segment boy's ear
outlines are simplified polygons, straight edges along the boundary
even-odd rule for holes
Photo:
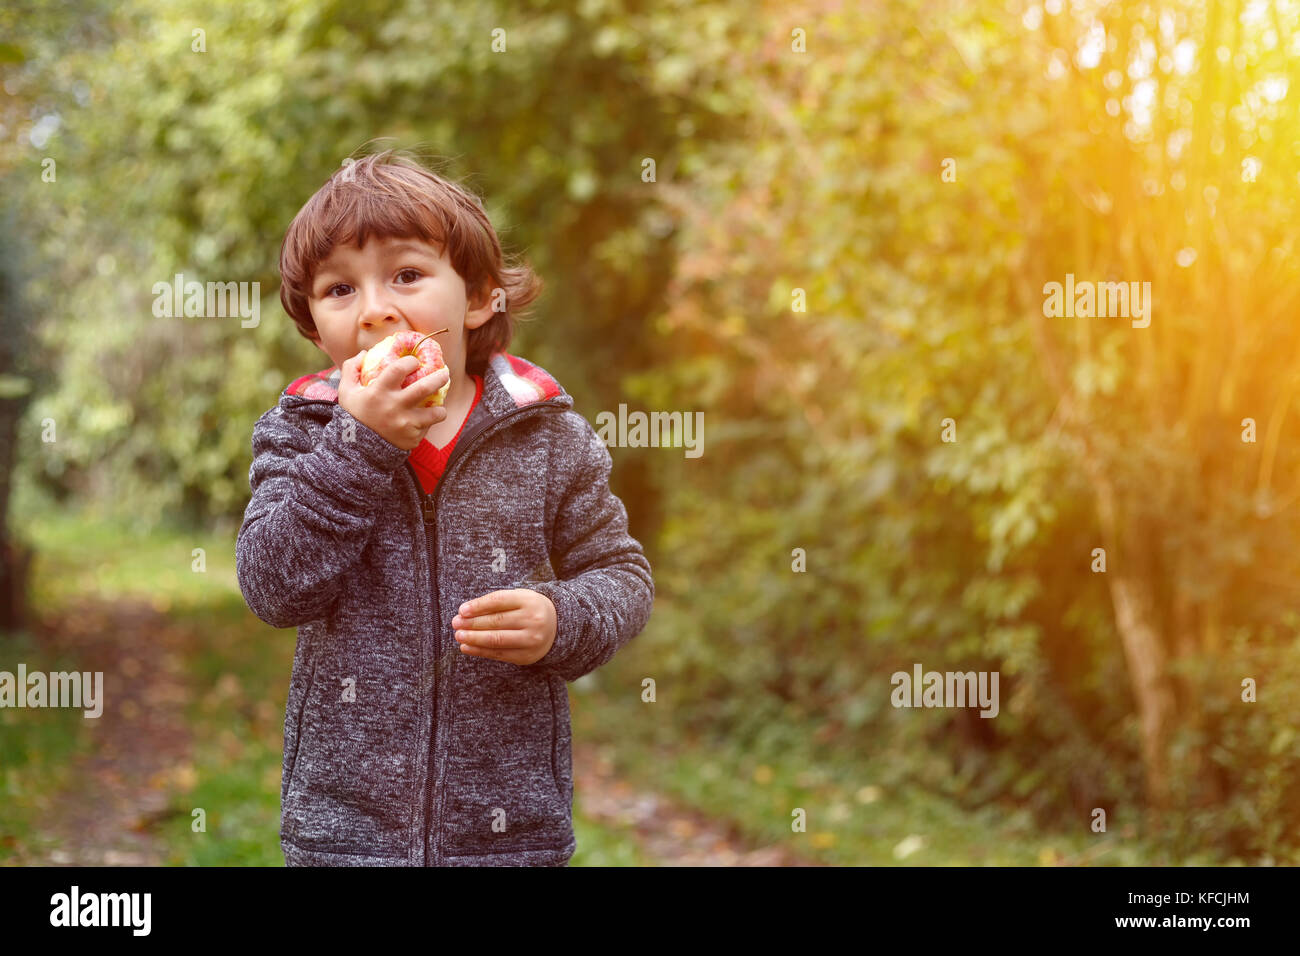
[[[471,299],[464,324],[467,329],[476,329],[482,326],[491,319],[494,314],[492,310],[493,291],[486,280],[477,297]]]

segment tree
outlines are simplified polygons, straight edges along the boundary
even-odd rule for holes
[[[13,237],[17,234],[13,208],[0,208],[0,319],[0,628],[12,630],[23,627],[27,618],[26,588],[31,552],[26,545],[12,538],[8,517],[13,474],[18,454],[18,425],[31,398],[32,363],[27,354],[35,315],[24,300],[23,287],[26,261]]]

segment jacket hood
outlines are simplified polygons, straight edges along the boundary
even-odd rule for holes
[[[512,407],[519,408],[556,399],[571,407],[572,399],[554,377],[543,368],[525,359],[503,352],[495,352],[490,358],[484,373],[484,392],[481,400],[494,415],[506,414]],[[284,395],[301,397],[307,399],[337,402],[341,369],[333,367],[299,377],[285,389]],[[493,377],[500,383],[500,388],[493,387]]]

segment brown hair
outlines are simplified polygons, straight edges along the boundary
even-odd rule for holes
[[[513,336],[516,320],[541,291],[542,281],[525,262],[507,264],[499,241],[479,197],[461,185],[436,174],[404,151],[389,149],[357,160],[335,172],[298,212],[287,231],[280,254],[281,304],[305,337],[316,342],[317,332],[308,304],[311,281],[320,264],[337,245],[362,247],[369,238],[420,238],[446,251],[452,266],[465,282],[467,296],[472,303],[485,290],[503,289],[505,310],[496,313],[479,328],[469,330],[466,371],[482,372],[490,355],[507,347]]]

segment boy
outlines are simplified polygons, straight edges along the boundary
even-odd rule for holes
[[[285,718],[280,836],[286,865],[567,865],[575,849],[570,724],[566,684],[600,667],[647,624],[655,592],[649,563],[628,531],[625,507],[608,489],[610,453],[553,377],[532,363],[506,353],[516,313],[535,299],[540,283],[528,267],[506,268],[496,234],[476,197],[400,154],[385,150],[338,171],[306,204],[291,223],[281,251],[282,303],[302,333],[331,357],[332,368],[295,380],[253,429],[250,501],[237,540],[237,577],[249,608],[269,625],[299,628]],[[401,387],[419,361],[406,355],[366,387],[357,378],[366,351],[397,331],[437,332],[448,368]],[[419,404],[449,380],[444,406],[422,409]]]

